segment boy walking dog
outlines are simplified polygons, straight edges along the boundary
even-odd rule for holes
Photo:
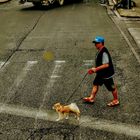
[[[90,97],[84,97],[83,99],[85,102],[94,103],[96,94],[98,92],[99,86],[102,86],[104,84],[107,89],[112,92],[113,98],[113,100],[107,104],[107,106],[112,107],[119,105],[118,95],[117,88],[113,80],[113,76],[115,72],[114,73],[114,69],[111,56],[108,50],[104,45],[104,38],[100,36],[96,36],[92,43],[94,43],[98,51],[95,61],[96,67],[94,67],[88,70],[88,74],[91,74],[96,73],[96,76],[93,82],[93,86]]]

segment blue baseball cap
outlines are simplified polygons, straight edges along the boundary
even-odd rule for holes
[[[96,36],[94,40],[93,39],[92,43],[103,43],[105,39],[104,38],[100,36]]]

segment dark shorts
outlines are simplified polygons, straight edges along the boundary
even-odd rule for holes
[[[108,79],[104,79],[97,75],[96,76],[93,82],[93,85],[97,85],[102,86],[104,84],[106,88],[110,91],[114,91],[115,87],[115,85],[112,77]]]

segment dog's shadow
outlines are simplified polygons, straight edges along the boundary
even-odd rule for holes
[[[79,126],[80,122],[80,120],[75,119],[73,116],[71,117],[68,118],[70,119],[64,119],[57,121],[55,119],[55,122],[60,123],[65,123],[67,125],[74,125]]]

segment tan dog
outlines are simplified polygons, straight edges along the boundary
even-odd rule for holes
[[[80,116],[80,111],[77,105],[75,104],[77,103],[72,103],[69,105],[65,105],[65,106],[59,103],[55,103],[57,104],[54,104],[53,109],[55,109],[59,116],[57,120],[58,121],[64,119],[65,118],[66,119],[70,118],[69,117],[70,112],[71,114],[75,114],[75,116],[77,119],[78,121]]]

